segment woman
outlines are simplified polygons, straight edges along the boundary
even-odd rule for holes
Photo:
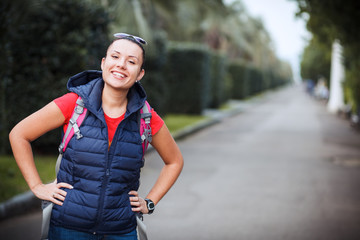
[[[117,38],[110,45],[101,63],[102,72],[94,71],[86,71],[71,78],[68,83],[68,88],[71,92],[51,102],[43,108],[24,119],[14,127],[10,134],[10,141],[16,161],[24,177],[32,192],[40,199],[50,201],[54,203],[49,233],[49,239],[93,239],[94,235],[98,235],[97,239],[136,239],[136,225],[135,212],[152,213],[154,207],[172,186],[181,172],[183,165],[183,159],[180,151],[166,126],[156,112],[152,111],[151,125],[153,130],[152,146],[156,149],[164,162],[164,166],[156,182],[144,200],[136,193],[139,186],[140,169],[143,164],[142,157],[143,153],[137,118],[138,114],[146,99],[146,95],[139,82],[145,74],[143,67],[145,56],[145,51],[142,45],[147,43],[139,37],[126,34],[114,34]],[[68,123],[75,105],[77,97],[81,96],[89,113],[80,128],[84,137],[79,140],[72,138],[68,145],[63,157],[57,179],[54,183],[43,184],[36,169],[30,143],[45,133]]]

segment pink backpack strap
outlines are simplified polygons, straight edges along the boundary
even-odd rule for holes
[[[151,112],[151,108],[148,102],[146,100],[145,103],[141,110],[140,111],[140,133],[142,141],[143,149],[143,155],[144,155],[148,147],[149,143],[151,143],[152,139],[151,126],[150,124],[152,115]]]
[[[87,112],[87,110],[84,105],[83,101],[80,96],[79,96],[76,102],[76,105],[68,126],[65,133],[61,143],[59,147],[59,155],[58,160],[56,164],[56,173],[57,173],[60,166],[62,155],[65,151],[68,144],[74,134],[75,134],[77,139],[79,139],[83,137],[81,133],[79,128],[86,116]]]

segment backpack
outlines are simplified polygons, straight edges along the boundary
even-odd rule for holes
[[[63,154],[64,153],[69,142],[75,134],[77,140],[83,137],[80,131],[80,126],[88,114],[88,110],[85,108],[84,103],[80,96],[79,96],[76,102],[75,108],[63,137],[62,141],[59,146],[59,155],[57,159],[55,168],[56,176],[59,170]],[[152,116],[151,112],[151,108],[148,102],[146,100],[145,103],[138,115],[138,121],[140,128],[140,133],[142,141],[143,153],[142,158],[144,162],[144,156],[149,144],[152,140],[152,137],[150,121]],[[43,215],[42,224],[41,239],[47,239],[53,203],[43,200],[42,203]]]

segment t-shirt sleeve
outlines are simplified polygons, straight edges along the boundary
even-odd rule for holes
[[[75,107],[78,96],[77,94],[70,92],[72,93],[68,93],[54,100],[55,104],[59,107],[62,113],[65,118],[65,124],[69,123],[71,117]]]
[[[151,120],[151,127],[152,135],[155,135],[161,128],[164,124],[164,122],[162,118],[158,115],[154,109],[151,110],[152,115]]]

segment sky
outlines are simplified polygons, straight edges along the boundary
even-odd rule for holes
[[[273,41],[275,48],[275,52],[280,59],[290,62],[294,73],[295,82],[300,80],[300,67],[301,55],[311,35],[306,29],[306,24],[305,20],[295,17],[298,8],[297,6],[297,2],[293,0],[242,0],[247,10],[252,17],[261,18],[266,29],[269,33]],[[224,2],[232,2],[228,0]]]

